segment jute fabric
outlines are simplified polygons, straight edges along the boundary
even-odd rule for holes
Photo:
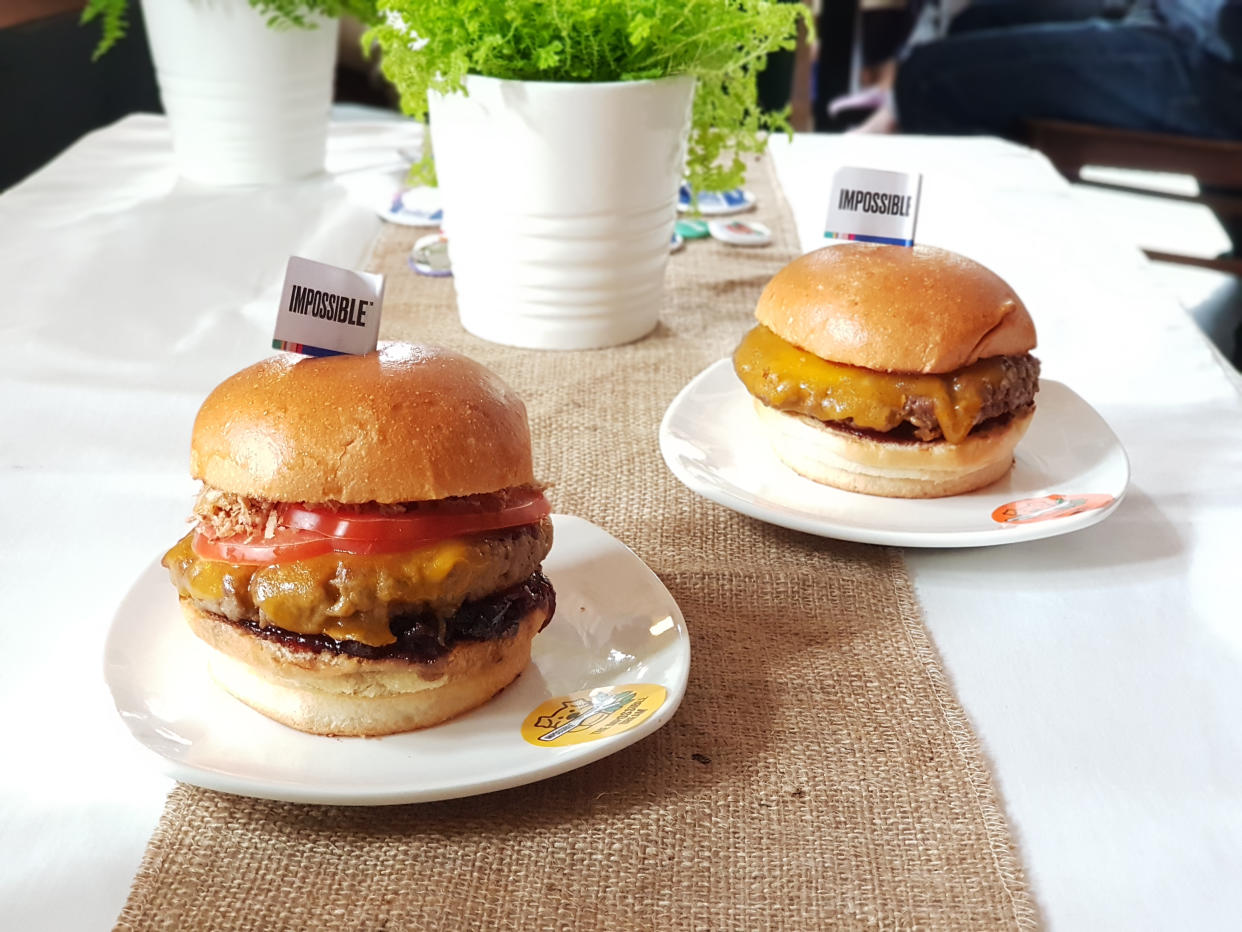
[[[1038,924],[1037,912],[980,747],[944,676],[898,551],[805,536],[743,517],[690,493],[667,472],[657,448],[657,428],[667,405],[691,377],[729,352],[749,324],[755,299],[769,277],[798,252],[794,225],[769,164],[761,162],[749,179],[776,242],[759,250],[694,241],[670,260],[662,322],[655,334],[630,346],[595,352],[541,353],[490,345],[463,332],[456,319],[451,281],[417,277],[405,263],[417,231],[387,226],[376,240],[369,264],[388,275],[382,332],[385,338],[432,341],[455,347],[493,367],[524,396],[529,409],[537,471],[550,483],[554,509],[588,518],[626,542],[661,576],[685,614],[692,638],[692,672],[685,700],[675,718],[656,734],[604,760],[554,779],[486,796],[431,804],[378,808],[318,807],[259,801],[179,785],[171,795],[118,924],[131,929],[600,930],[1030,929]]]

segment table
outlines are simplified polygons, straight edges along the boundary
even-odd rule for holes
[[[992,765],[1046,921],[1055,929],[1227,928],[1235,922],[1228,894],[1242,870],[1242,741],[1234,718],[1242,706],[1242,618],[1233,589],[1242,549],[1242,395],[1223,362],[1171,298],[1155,289],[1136,245],[1109,239],[1042,156],[997,140],[803,136],[773,144],[773,154],[806,249],[819,245],[833,169],[844,163],[925,172],[918,238],[971,255],[1003,275],[1025,299],[1038,325],[1044,374],[1069,384],[1106,417],[1130,452],[1134,481],[1127,500],[1107,522],[1075,535],[997,549],[906,552],[931,633]],[[139,572],[176,538],[194,493],[186,464],[192,415],[218,380],[265,354],[285,261],[290,254],[357,266],[379,225],[374,209],[400,171],[397,149],[417,138],[408,123],[383,119],[338,121],[332,128],[326,176],[264,190],[212,190],[177,181],[163,119],[134,116],[91,136],[0,199],[0,281],[5,282],[0,470],[6,522],[0,545],[8,649],[0,660],[0,693],[9,734],[0,775],[0,897],[12,929],[100,928],[115,920],[169,787],[116,717],[101,675],[102,645],[113,610]]]

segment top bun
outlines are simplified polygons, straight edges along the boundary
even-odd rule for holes
[[[930,246],[906,247],[850,242],[821,248],[796,259],[773,277],[761,295],[755,312],[758,320],[786,341],[829,361],[890,372],[946,373],[987,357],[1024,354],[1036,346],[1035,328],[1023,303],[1004,281],[982,265],[950,251]]]
[[[228,378],[209,395],[197,415],[192,436],[191,469],[193,476],[223,491],[275,501],[348,503],[424,501],[534,484],[528,423],[522,400],[490,370],[466,357],[437,346],[382,342],[375,353],[318,358],[272,357]]]

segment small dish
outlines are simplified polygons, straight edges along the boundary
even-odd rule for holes
[[[754,209],[757,197],[751,191],[739,188],[723,191],[703,191],[698,194],[697,210],[704,216],[725,216],[739,213]],[[682,183],[678,193],[678,209],[682,214],[695,210],[694,193],[688,184]]]
[[[555,544],[543,566],[557,593],[557,614],[533,644],[531,665],[489,704],[435,728],[380,738],[330,738],[304,734],[271,721],[228,695],[210,680],[206,665],[208,650],[184,624],[166,571],[156,562],[139,577],[116,613],[105,649],[105,676],[119,713],[137,740],[156,755],[164,771],[177,780],[223,792],[302,803],[376,805],[431,801],[495,791],[558,775],[610,755],[655,731],[672,717],[684,694],[689,668],[689,639],[679,607],[651,570],[621,542],[586,520],[554,514]]]
[[[418,228],[440,228],[443,224],[443,214],[438,189],[421,187],[400,189],[376,208],[377,214],[386,221],[400,225]]]
[[[973,493],[936,499],[912,500],[863,495],[831,488],[802,477],[781,462],[771,450],[755,416],[752,400],[727,359],[718,361],[692,380],[671,403],[660,426],[659,441],[664,460],[676,477],[694,492],[736,511],[776,525],[826,537],[884,545],[935,548],[989,546],[1043,538],[1080,530],[1104,520],[1119,505],[1129,483],[1129,463],[1123,447],[1101,416],[1062,382],[1042,380],[1034,419],[1016,451],[1014,468],[1006,478]]]

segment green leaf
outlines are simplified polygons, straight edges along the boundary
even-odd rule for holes
[[[79,24],[87,24],[99,18],[101,29],[101,38],[92,55],[92,60],[97,60],[125,35],[128,29],[127,0],[88,0],[79,20]]]
[[[629,28],[629,41],[632,46],[641,46],[651,34],[653,23],[645,16],[639,13],[631,22]]]
[[[538,71],[552,71],[560,64],[563,46],[561,42],[554,40],[536,51],[535,66]]]

